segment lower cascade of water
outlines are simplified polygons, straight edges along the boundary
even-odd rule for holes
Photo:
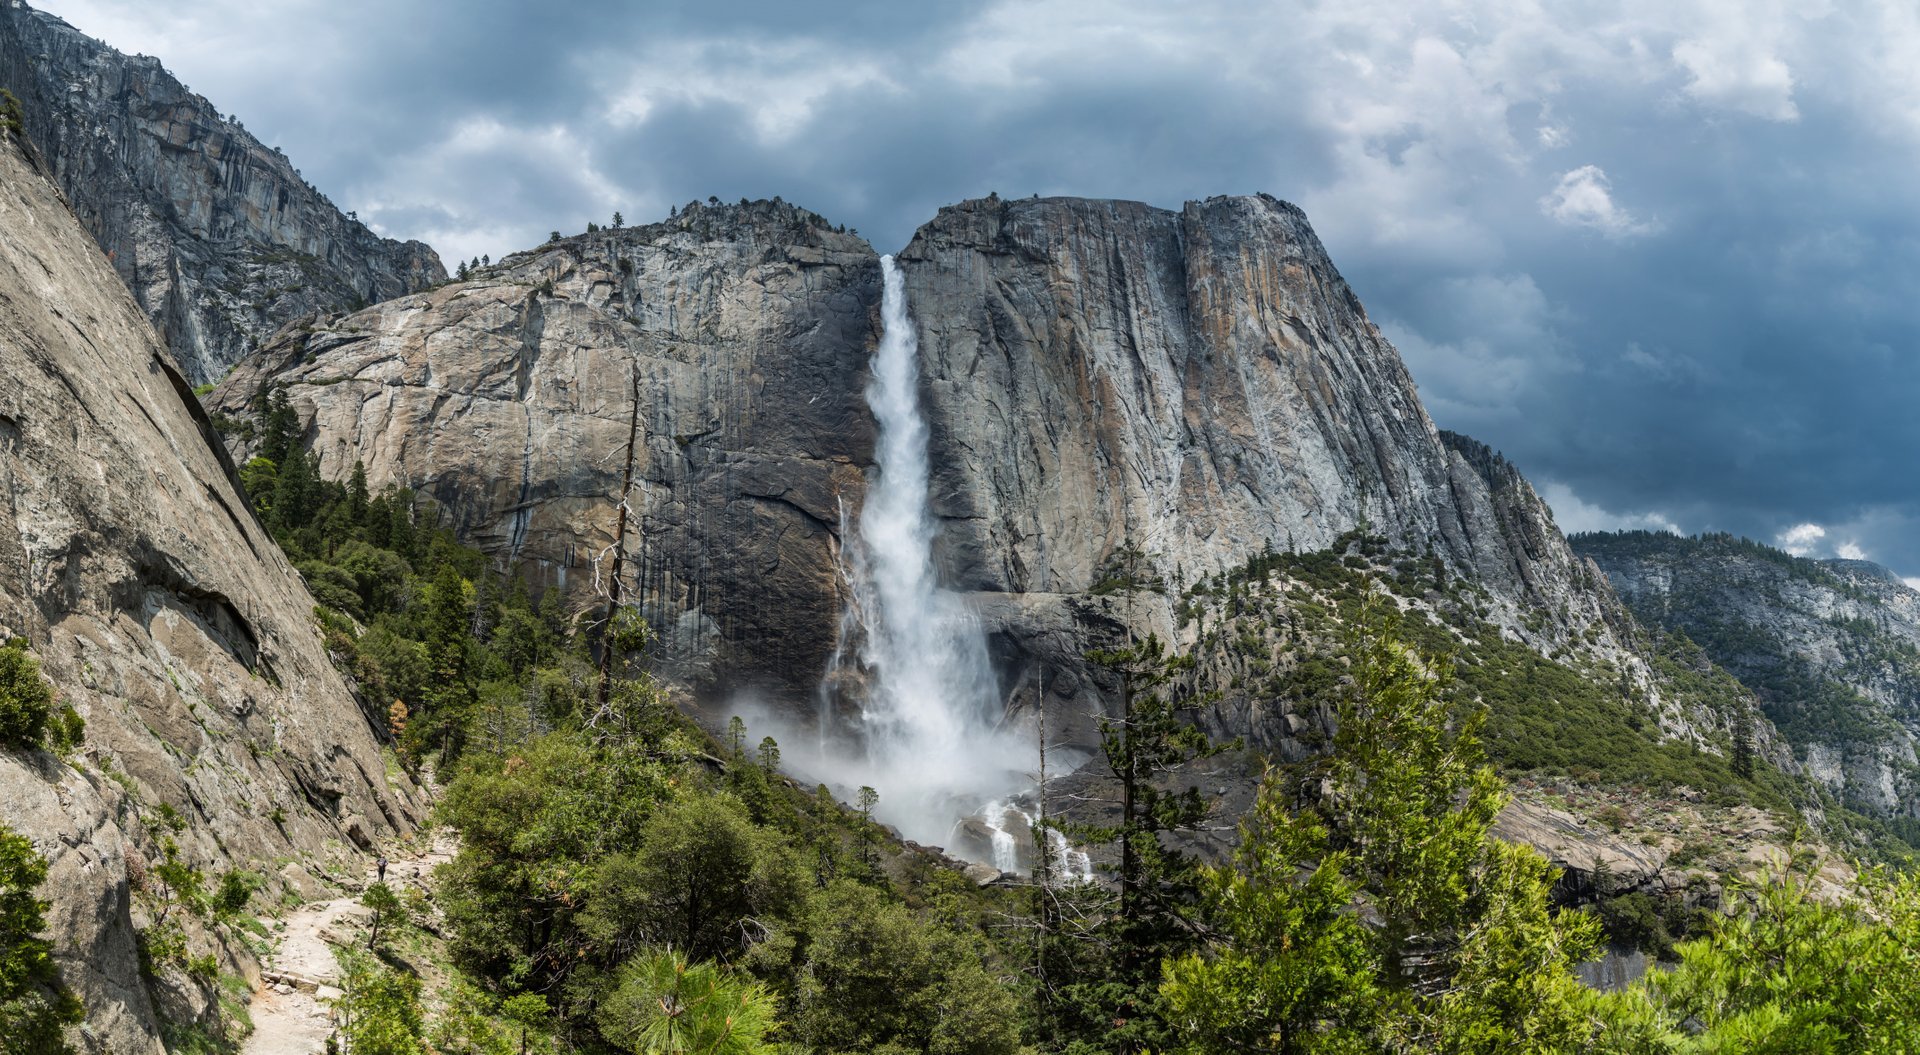
[[[991,859],[988,863],[1003,873],[1027,873],[1035,870],[1032,858],[1036,850],[1032,834],[1037,821],[1033,814],[1010,801],[995,800],[982,808],[978,816],[981,823],[989,832]],[[1092,881],[1094,875],[1090,855],[1074,847],[1061,831],[1050,827],[1044,830],[1048,846],[1047,865],[1052,881],[1061,884]]]

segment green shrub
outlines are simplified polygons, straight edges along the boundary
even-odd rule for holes
[[[0,88],[0,135],[11,136],[18,136],[24,133],[24,113],[18,100],[8,89]]]
[[[61,984],[49,942],[40,936],[48,903],[36,897],[36,889],[46,878],[47,862],[34,851],[31,841],[0,826],[0,1024],[4,1024],[5,1035],[0,1037],[0,1050],[65,1055],[72,1051],[62,1038],[63,1026],[81,1021],[83,1011],[78,1001]]]
[[[40,673],[38,664],[28,652],[24,641],[16,639],[0,648],[0,747],[31,749],[43,743],[53,703],[52,691]]]

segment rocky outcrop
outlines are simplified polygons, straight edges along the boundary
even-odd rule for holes
[[[1544,505],[1502,460],[1471,440],[1444,438],[1426,415],[1403,364],[1346,286],[1299,209],[1265,195],[1191,201],[1178,213],[1129,202],[1052,199],[971,201],[942,210],[901,255],[921,334],[936,469],[935,506],[947,523],[941,556],[949,579],[978,591],[1083,592],[1125,545],[1143,549],[1176,587],[1267,550],[1315,551],[1360,525],[1411,548],[1433,551],[1513,605],[1562,611],[1560,622],[1586,623],[1600,615]]]
[[[135,928],[150,922],[137,892],[161,855],[150,829],[174,810],[185,826],[175,835],[184,863],[213,874],[232,868],[268,873],[267,898],[337,866],[356,840],[387,838],[417,821],[421,808],[410,783],[393,784],[375,735],[325,653],[311,615],[314,602],[239,493],[212,430],[146,319],[55,189],[11,143],[0,142],[0,386],[0,638],[25,637],[60,699],[86,719],[85,747],[64,760],[46,751],[0,751],[0,821],[28,836],[49,862],[50,932],[62,972],[87,1005],[86,1051],[159,1052],[157,1007],[175,1019],[208,1015],[215,995],[175,967],[159,966],[159,982],[144,982],[134,957]],[[222,970],[251,971],[251,953],[211,931],[194,935],[194,952],[218,951]]]
[[[0,84],[20,98],[27,133],[80,218],[193,382],[212,381],[286,322],[317,312],[326,313],[401,296],[447,278],[438,258],[426,244],[380,238],[355,218],[343,215],[276,150],[268,147],[202,97],[189,91],[152,57],[126,56],[17,0],[0,3]]]
[[[809,698],[827,663],[844,597],[836,560],[842,510],[859,508],[874,431],[863,397],[878,300],[879,262],[867,243],[790,204],[689,205],[668,223],[578,236],[510,257],[467,281],[282,334],[209,397],[217,413],[243,418],[272,385],[285,388],[328,477],[343,478],[359,460],[373,482],[407,485],[437,501],[464,537],[536,580],[588,596],[607,576],[630,423],[637,423],[627,592],[662,634],[658,654],[669,670],[714,692],[753,687]]]
[[[1875,814],[1920,817],[1920,594],[1887,570],[1865,561],[1814,561],[1722,534],[1686,538],[1654,532],[1578,535],[1573,545],[1601,567],[1621,597],[1645,625],[1683,632],[1753,690],[1807,772],[1857,807]]]

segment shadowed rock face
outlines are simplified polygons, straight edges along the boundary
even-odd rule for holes
[[[28,836],[49,862],[49,932],[66,979],[82,998],[101,1051],[158,1051],[154,994],[173,1017],[203,1013],[214,995],[171,968],[152,986],[139,978],[133,928],[142,911],[129,892],[130,861],[160,859],[146,826],[164,803],[187,820],[178,840],[186,862],[211,874],[281,858],[305,863],[270,877],[267,899],[352,855],[352,844],[410,829],[421,813],[412,785],[390,786],[382,753],[366,718],[326,656],[311,615],[315,601],[244,504],[209,425],[146,319],[58,194],[11,142],[0,144],[0,388],[0,638],[25,637],[59,697],[86,718],[86,748],[69,763],[44,752],[0,751],[0,821]],[[252,955],[237,945],[227,951],[228,970],[252,971]]]
[[[808,696],[824,669],[844,597],[835,562],[842,505],[858,509],[874,434],[863,396],[879,297],[879,262],[867,243],[794,206],[764,201],[750,206],[692,206],[667,224],[580,236],[508,258],[471,280],[282,334],[210,397],[217,411],[242,417],[271,383],[285,386],[328,476],[345,476],[360,459],[374,483],[404,483],[438,500],[465,537],[539,582],[563,585],[583,600],[608,562],[635,391],[639,401],[627,592],[660,632],[667,668],[711,690],[753,686]]]
[[[438,257],[423,243],[383,239],[341,212],[302,178],[283,154],[264,145],[170,75],[155,58],[122,55],[53,17],[12,0],[0,5],[0,82],[23,103],[26,131],[85,227],[92,234],[193,383],[214,379],[289,320],[397,297],[447,277]]]

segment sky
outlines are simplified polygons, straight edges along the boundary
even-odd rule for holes
[[[1501,448],[1542,491],[1563,529],[1729,530],[1809,555],[1872,558],[1920,582],[1920,6],[1908,0],[1588,0],[1577,2],[998,0],[932,3],[745,0],[650,3],[380,0],[42,0],[37,4],[123,51],[149,54],[291,159],[314,184],[387,235],[427,240],[449,261],[507,253],[613,215],[644,223],[691,199],[782,196],[859,230],[883,252],[899,248],[940,205],[989,193],[1133,198],[1168,207],[1214,194],[1268,192],[1304,207],[1341,270],[1408,363],[1435,422]]]

